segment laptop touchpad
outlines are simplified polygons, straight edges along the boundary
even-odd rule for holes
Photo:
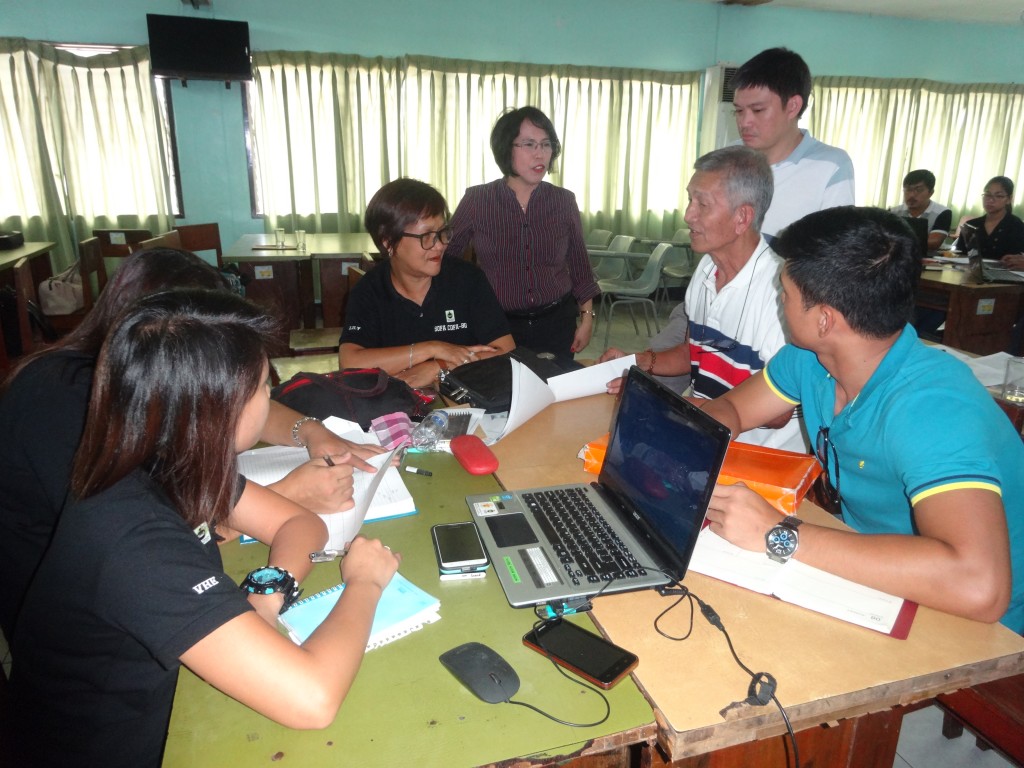
[[[516,547],[539,542],[524,514],[516,513],[514,514],[505,514],[486,518],[487,525],[498,546],[502,548],[509,547]]]

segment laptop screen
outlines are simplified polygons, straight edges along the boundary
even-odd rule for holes
[[[601,485],[634,520],[652,548],[662,557],[671,577],[678,580],[684,575],[729,443],[730,431],[634,366],[629,371],[599,480]]]
[[[929,235],[929,223],[927,218],[902,217],[913,232],[918,241],[920,249],[920,256],[925,257],[929,251],[928,243]]]

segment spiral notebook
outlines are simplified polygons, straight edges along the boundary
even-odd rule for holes
[[[376,610],[366,651],[380,647],[420,629],[423,625],[439,621],[440,601],[413,584],[397,572],[383,592]],[[345,584],[338,585],[298,601],[277,619],[295,643],[301,644],[308,638],[332,610],[343,592]]]

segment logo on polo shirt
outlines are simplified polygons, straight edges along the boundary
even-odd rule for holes
[[[197,594],[202,594],[219,583],[217,578],[214,576],[197,584],[192,587],[193,591]]]
[[[445,319],[447,323],[453,323],[455,320],[455,311],[451,309],[445,310]]]

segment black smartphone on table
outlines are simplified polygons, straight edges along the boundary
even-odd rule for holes
[[[558,618],[544,623],[524,636],[523,643],[584,679],[604,689],[610,689],[635,668],[638,662],[637,656],[600,636],[568,621]]]
[[[469,522],[438,524],[431,527],[432,538],[440,572],[444,574],[452,574],[482,571],[488,567],[489,561],[474,523]]]

